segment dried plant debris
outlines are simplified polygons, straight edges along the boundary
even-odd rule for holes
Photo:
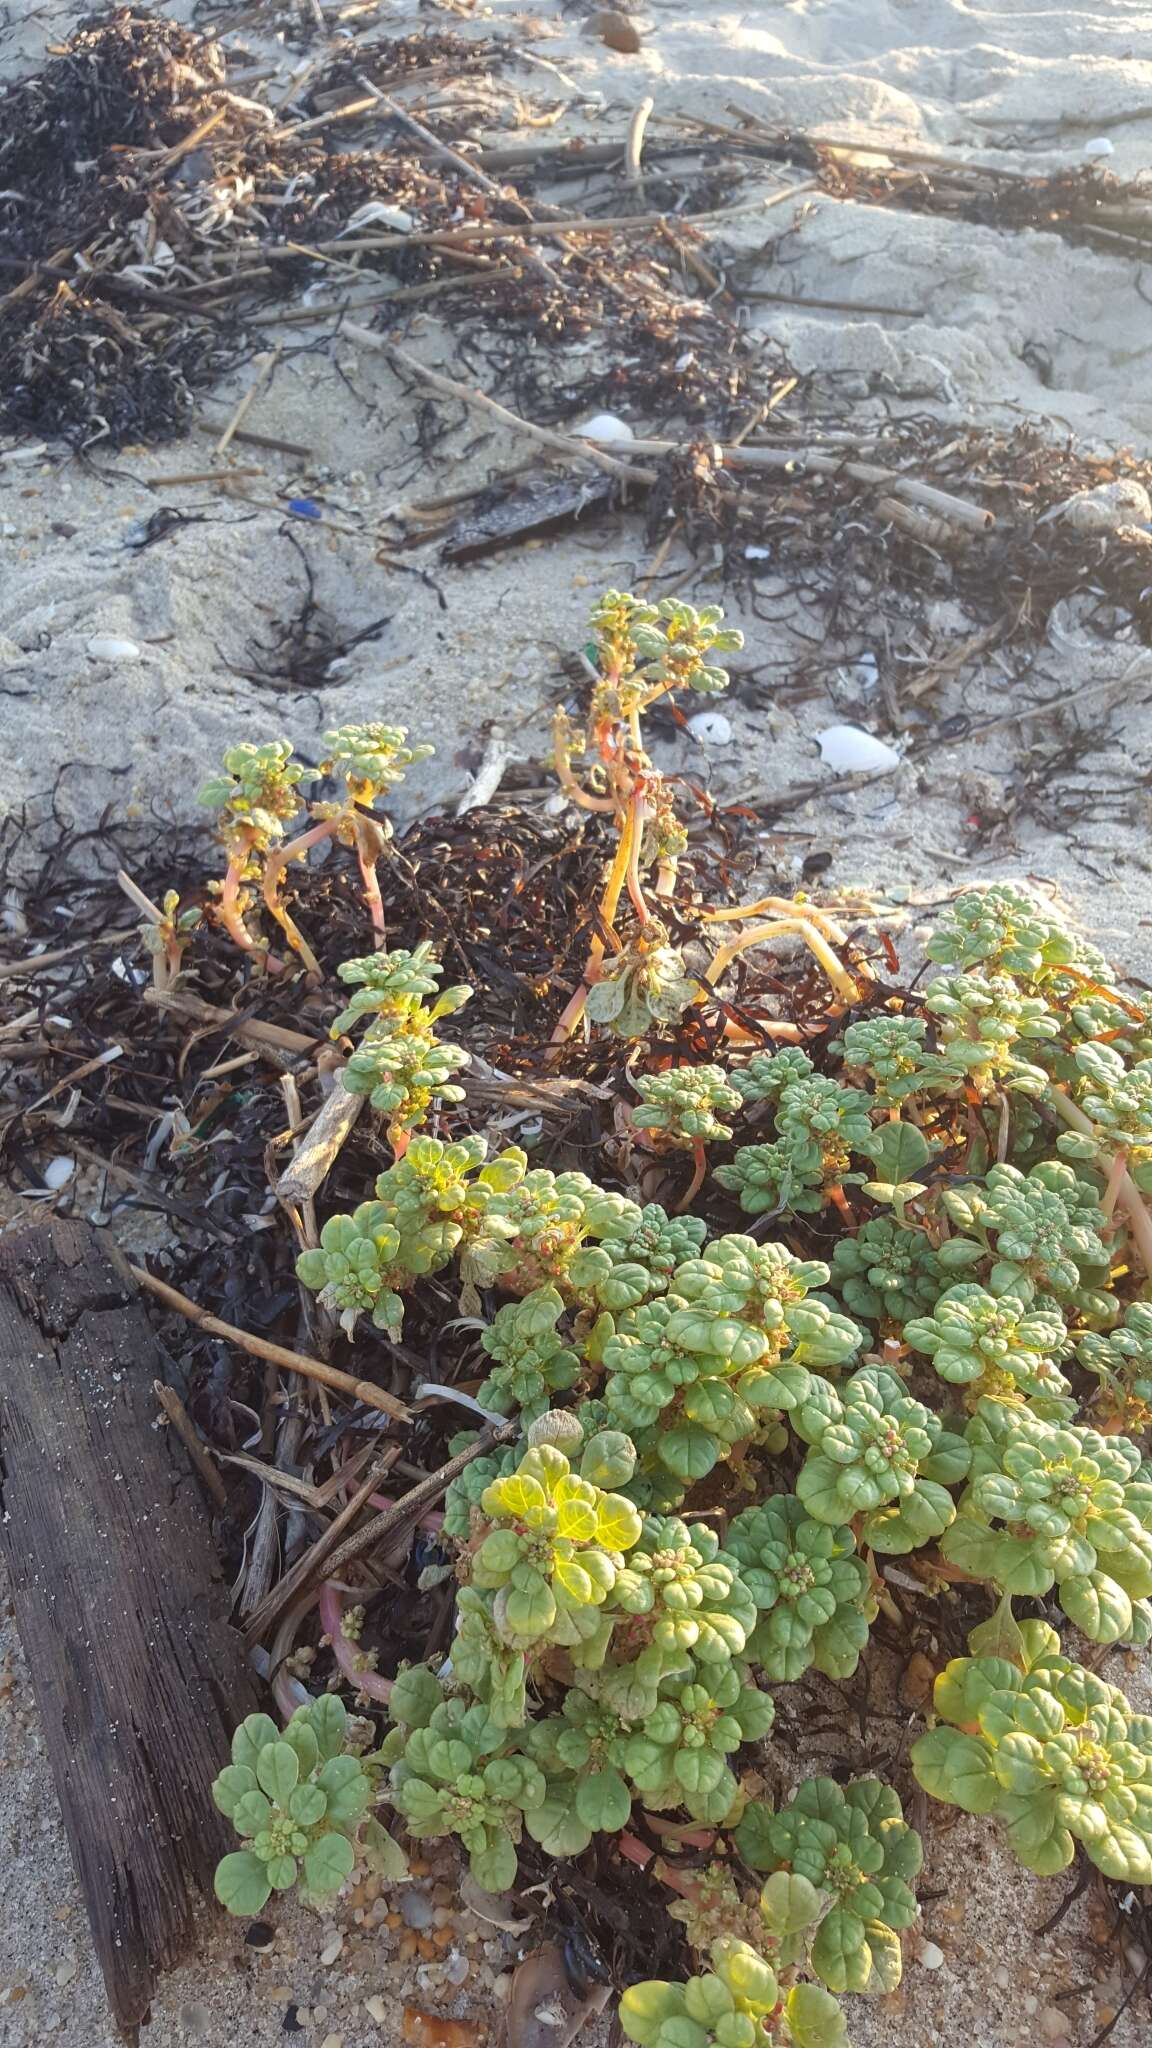
[[[630,406],[728,431],[753,380],[783,361],[771,345],[748,343],[729,319],[703,303],[675,248],[640,254],[635,238],[564,241],[542,263],[538,243],[503,234],[494,279],[435,236],[468,234],[489,221],[509,230],[532,219],[531,205],[511,183],[487,189],[398,123],[374,120],[364,148],[352,145],[338,108],[299,122],[229,88],[221,43],[131,6],[87,19],[41,72],[0,92],[0,423],[78,443],[161,440],[182,431],[197,391],[258,344],[250,330],[268,307],[323,277],[337,309],[349,275],[326,261],[326,251],[351,237],[362,281],[404,285],[436,280],[464,294],[457,335],[474,337],[497,383],[508,384],[525,360],[524,333],[574,345],[545,353],[521,391],[545,420],[627,396]],[[316,104],[373,83],[474,76],[504,62],[506,43],[431,29],[337,57],[311,88]],[[669,203],[711,206],[732,187],[732,173],[669,188]],[[596,362],[574,361],[592,335],[598,342]]]

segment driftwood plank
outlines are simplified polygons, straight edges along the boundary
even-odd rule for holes
[[[63,1815],[113,2013],[130,2040],[147,2014],[157,1975],[188,1955],[212,1911],[212,1872],[231,1834],[211,1804],[210,1788],[236,1721],[262,1704],[236,1634],[230,1629],[204,1507],[180,1445],[158,1428],[153,1384],[163,1364],[132,1278],[116,1252],[86,1224],[51,1219],[0,1237],[0,1548],[11,1573],[18,1626],[27,1656]]]

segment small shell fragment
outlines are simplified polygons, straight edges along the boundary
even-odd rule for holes
[[[602,411],[572,430],[576,437],[594,441],[627,442],[635,439],[632,427],[619,417]]]
[[[110,635],[94,635],[86,643],[86,653],[94,660],[111,662],[140,660],[142,651],[139,646],[131,640]]]
[[[734,736],[732,724],[725,715],[716,711],[701,711],[687,720],[687,730],[694,739],[703,746],[718,748],[730,745]]]
[[[836,724],[816,734],[823,762],[836,774],[848,774],[862,772],[891,772],[900,765],[901,757],[891,746],[859,727],[847,724]]]

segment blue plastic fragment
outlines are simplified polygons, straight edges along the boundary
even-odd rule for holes
[[[322,509],[314,500],[307,498],[296,498],[289,501],[287,509],[296,516],[311,519],[320,519],[323,515]]]

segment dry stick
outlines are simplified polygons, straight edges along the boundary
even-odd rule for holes
[[[368,1097],[349,1093],[338,1074],[332,1089],[273,1190],[284,1205],[298,1206],[314,1197],[364,1109]]]
[[[386,306],[423,301],[453,292],[481,287],[494,279],[516,279],[524,273],[520,264],[494,264],[481,271],[467,275],[436,279],[420,285],[400,287],[390,291],[377,290],[360,299],[322,302],[280,313],[272,311],[254,317],[252,325],[261,326],[306,325],[331,315],[340,316]],[[239,433],[237,440],[248,438]]]
[[[417,1485],[392,1507],[379,1513],[361,1529],[349,1537],[329,1556],[325,1576],[337,1577],[344,1568],[385,1537],[404,1525],[442,1496],[448,1486],[473,1459],[497,1447],[513,1442],[519,1433],[519,1422],[484,1431],[471,1446],[447,1462],[439,1471]]]
[[[321,261],[329,253],[345,254],[426,246],[454,247],[492,240],[614,233],[657,227],[665,223],[672,227],[710,225],[737,217],[761,213],[787,201],[821,189],[819,179],[810,179],[782,187],[771,194],[735,206],[686,215],[658,213],[606,217],[586,216],[561,217],[548,221],[527,221],[522,223],[480,222],[449,229],[426,230],[370,236],[340,237],[321,244],[271,247],[260,251],[265,261],[298,259],[301,254]],[[238,272],[231,281],[242,282],[248,273]]]
[[[169,1421],[184,1445],[202,1482],[221,1512],[227,1512],[229,1503],[226,1489],[201,1440],[176,1390],[157,1379],[153,1384],[156,1396]]]
[[[901,497],[927,507],[971,531],[986,533],[996,522],[993,513],[941,490],[877,465],[811,452],[801,448],[765,448],[717,444],[715,452],[727,467],[778,470],[795,469],[817,475],[836,477],[844,474],[860,482],[882,484]],[[638,440],[628,444],[639,455],[687,454],[691,452],[687,444],[665,440]]]
[[[308,1552],[295,1563],[246,1619],[245,1640],[249,1647],[264,1635],[286,1606],[296,1600],[303,1590],[326,1574],[328,1557],[398,1457],[399,1445],[388,1445],[370,1467],[367,1475]]]
[[[280,358],[281,350],[278,346],[256,358],[256,374],[247,390],[240,400],[229,422],[216,445],[215,453],[218,457],[225,454],[237,429],[241,426],[256,399],[266,386]]]
[[[645,132],[654,108],[654,99],[648,95],[638,104],[630,120],[625,149],[625,176],[628,184],[642,194],[644,183],[641,161]]]
[[[138,1283],[169,1308],[182,1315],[207,1334],[218,1337],[252,1355],[316,1381],[401,1421],[411,1420],[410,1410],[395,1397],[368,1381],[360,1380],[329,1365],[244,1331],[212,1315],[172,1286],[149,1273],[146,1269],[133,1265],[130,1269]]]
[[[650,485],[656,481],[656,472],[623,463],[603,452],[593,444],[565,436],[524,420],[479,390],[459,383],[427,368],[414,357],[382,336],[352,324],[346,324],[343,331],[345,336],[357,344],[387,355],[396,363],[443,396],[456,400],[496,417],[501,423],[567,456],[589,460],[608,474],[626,481]]]
[[[45,968],[52,967],[94,950],[120,946],[138,939],[139,935],[136,927],[77,941],[67,946],[37,955],[29,956],[25,961],[0,961],[0,982],[33,977]]]
[[[256,1048],[309,1055],[328,1041],[320,1035],[302,1033],[283,1026],[267,1023],[209,1003],[187,991],[158,991],[153,989],[144,991],[143,999],[147,1004],[199,1025],[226,1030],[231,1037]]]

